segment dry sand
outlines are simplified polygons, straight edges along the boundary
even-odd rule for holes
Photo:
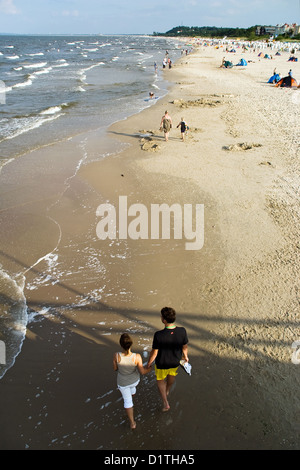
[[[300,90],[280,89],[266,83],[275,68],[285,76],[290,68],[287,53],[272,60],[261,59],[249,52],[227,57],[237,64],[242,56],[250,61],[247,67],[221,68],[223,49],[199,47],[193,54],[182,57],[166,75],[173,84],[168,95],[143,112],[111,126],[108,135],[127,144],[126,151],[98,162],[92,162],[82,167],[58,206],[52,207],[51,215],[64,229],[58,250],[67,256],[68,239],[71,233],[81,240],[83,252],[89,242],[85,237],[83,218],[95,229],[97,204],[108,201],[117,207],[119,195],[126,195],[130,204],[141,203],[148,207],[153,203],[205,204],[205,244],[201,251],[185,251],[184,240],[129,240],[112,243],[93,239],[105,268],[104,278],[84,279],[76,271],[76,259],[69,260],[74,269],[70,280],[56,283],[50,288],[25,293],[32,311],[36,305],[54,306],[58,298],[57,311],[87,291],[105,286],[103,301],[91,302],[29,326],[20,356],[1,382],[1,448],[139,450],[262,449],[299,449],[300,416],[299,379],[300,366],[292,363],[292,343],[300,338],[299,307],[299,182],[299,116]],[[129,430],[112,367],[112,357],[118,346],[119,334],[126,330],[132,333],[135,351],[150,350],[153,332],[161,327],[159,311],[165,305],[174,306],[178,316],[177,324],[186,327],[189,338],[189,355],[193,370],[190,378],[181,369],[170,397],[171,412],[162,413],[153,373],[141,379],[135,401],[137,429],[133,432]],[[158,126],[166,108],[174,121],[169,142],[165,142]],[[175,128],[183,116],[190,128],[185,142],[180,142],[180,130]],[[97,153],[97,133],[90,133],[87,148],[92,153]],[[300,80],[300,64],[292,63],[294,76]],[[89,211],[79,203],[83,198],[89,201]]]

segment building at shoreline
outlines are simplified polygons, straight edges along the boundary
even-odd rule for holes
[[[275,26],[257,26],[256,31],[256,35],[259,36],[267,35],[276,37],[280,35],[284,35],[287,34],[291,37],[293,37],[299,34],[300,34],[300,27],[297,23],[289,24],[285,23],[283,24],[278,24]]]

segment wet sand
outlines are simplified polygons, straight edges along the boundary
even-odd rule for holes
[[[58,198],[54,186],[48,187],[43,199],[38,199],[38,191],[27,201],[20,199],[9,212],[6,235],[11,240],[2,247],[6,263],[26,271],[26,299],[30,311],[45,309],[47,314],[39,314],[28,326],[26,339],[14,366],[1,381],[1,449],[199,450],[210,449],[299,449],[299,365],[292,364],[292,343],[300,338],[299,309],[299,126],[299,90],[278,89],[266,84],[274,69],[289,72],[288,53],[271,61],[261,60],[250,52],[229,57],[237,63],[242,56],[251,61],[246,68],[220,69],[223,50],[201,47],[194,53],[183,57],[166,73],[173,84],[168,95],[146,111],[110,126],[108,138],[122,142],[124,151],[94,163],[92,156],[97,154],[97,131],[43,150],[55,180],[61,173],[59,155],[70,156],[84,145],[88,160]],[[118,342],[121,332],[128,331],[133,335],[135,352],[150,351],[154,331],[162,328],[159,310],[168,304],[177,310],[177,324],[186,328],[189,338],[189,357],[193,368],[191,377],[180,371],[170,398],[171,411],[163,414],[153,372],[142,378],[135,399],[136,431],[129,430],[112,366],[112,354],[119,349]],[[129,204],[201,204],[205,207],[205,245],[200,251],[186,251],[185,240],[99,240],[96,235],[96,210],[99,204],[109,202],[118,208],[119,195],[128,197]],[[51,258],[31,266],[42,254],[51,250],[60,261],[62,275],[34,290],[30,289],[31,280],[46,273]],[[159,128],[161,118],[166,108],[174,121],[169,142],[165,142]],[[26,229],[26,244],[12,243],[15,222]],[[176,128],[182,116],[190,127],[185,143],[180,141],[180,130]],[[91,252],[98,254],[100,268],[89,265]],[[298,63],[293,65],[294,75],[300,79]],[[34,164],[38,155],[33,154],[27,158]],[[23,249],[31,241],[32,250]]]

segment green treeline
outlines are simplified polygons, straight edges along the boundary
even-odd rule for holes
[[[165,33],[161,33],[155,32],[152,34],[155,36],[168,36],[177,37],[181,36],[186,37],[193,37],[197,36],[201,37],[218,38],[223,38],[224,36],[231,37],[238,37],[252,39],[257,39],[256,32],[257,25],[246,29],[244,28],[233,28],[208,26],[198,27],[194,27],[178,26],[173,28]]]

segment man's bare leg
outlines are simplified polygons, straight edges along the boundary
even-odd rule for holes
[[[163,403],[163,411],[168,411],[170,408],[167,397],[167,384],[165,380],[158,380],[157,383],[158,389],[162,399]]]

